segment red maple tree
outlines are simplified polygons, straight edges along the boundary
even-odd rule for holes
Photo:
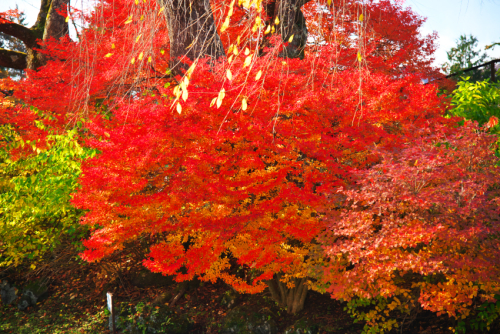
[[[81,30],[78,43],[65,38],[44,40],[39,51],[47,62],[35,70],[27,70],[27,78],[19,82],[9,81],[5,83],[24,104],[44,110],[43,117],[34,108],[18,105],[2,109],[2,123],[14,124],[22,136],[43,142],[44,131],[32,125],[36,120],[56,132],[84,119],[81,141],[101,152],[96,158],[84,162],[80,188],[74,198],[74,205],[88,211],[82,222],[93,227],[92,236],[84,242],[87,249],[82,256],[89,261],[99,260],[141,236],[150,235],[156,240],[144,262],[150,270],[176,276],[179,281],[198,277],[203,280],[222,279],[241,291],[258,292],[268,286],[275,297],[293,313],[301,309],[307,289],[303,286],[310,272],[309,253],[317,247],[316,237],[327,227],[324,216],[331,206],[337,187],[348,184],[351,168],[368,168],[379,159],[369,150],[374,144],[391,148],[400,147],[402,139],[412,128],[436,120],[443,111],[443,100],[437,96],[435,85],[422,86],[421,81],[431,70],[427,57],[433,53],[432,37],[422,39],[416,32],[423,21],[409,11],[387,1],[360,6],[357,2],[347,2],[345,9],[329,7],[330,13],[351,13],[341,19],[351,26],[346,30],[328,18],[329,28],[315,21],[322,12],[310,2],[303,8],[308,21],[319,30],[310,29],[312,38],[326,31],[339,35],[315,46],[307,45],[303,27],[286,15],[276,16],[276,10],[290,3],[271,1],[259,3],[225,1],[211,4],[223,51],[213,47],[218,57],[204,58],[205,49],[190,38],[170,40],[178,27],[162,15],[169,10],[168,2],[103,1],[90,15],[81,15],[90,28]],[[229,266],[235,262],[254,272],[254,277],[248,280],[233,274]],[[279,294],[277,285],[287,283],[294,298]],[[368,17],[386,13],[395,16],[379,22]],[[398,24],[401,29],[389,28],[389,24]],[[201,31],[215,33],[204,26]]]
[[[391,150],[376,150],[383,160],[368,170],[359,170],[352,185],[338,191],[347,198],[341,212],[332,212],[327,230],[320,239],[330,260],[324,267],[323,279],[329,286],[328,290],[336,299],[371,298],[382,297],[391,301],[390,311],[395,308],[405,309],[417,302],[425,309],[455,317],[466,317],[471,310],[475,299],[492,300],[498,291],[500,232],[498,201],[498,161],[492,149],[497,138],[487,133],[471,122],[456,128],[433,123],[421,129],[414,129],[416,135],[406,138],[404,147]],[[364,319],[375,325],[383,315],[376,312]]]

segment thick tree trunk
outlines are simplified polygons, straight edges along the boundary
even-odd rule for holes
[[[215,23],[209,0],[160,0],[165,9],[164,13],[167,23],[170,42],[170,66],[173,73],[180,74],[180,68],[186,68],[182,61],[184,56],[193,61],[199,58],[209,57],[215,59],[225,55],[223,45],[217,32]]]
[[[295,314],[300,311],[304,308],[304,304],[307,294],[308,288],[306,284],[306,278],[297,279],[297,278],[292,279],[294,286],[292,289],[288,288],[287,285],[280,281],[281,275],[276,273],[272,280],[266,281],[266,285],[267,284],[271,293],[272,298],[282,307],[286,308],[288,313]]]
[[[187,68],[182,62],[183,57],[193,60],[206,57],[217,59],[225,54],[222,43],[216,29],[215,23],[209,0],[159,0],[165,8],[165,16],[169,32],[171,69],[175,73],[181,73],[180,68]],[[30,69],[36,69],[45,63],[46,59],[34,49],[38,48],[37,39],[46,40],[52,37],[57,39],[68,34],[68,26],[64,16],[58,14],[57,10],[65,11],[70,0],[41,0],[41,5],[37,21],[33,27],[29,28],[14,23],[0,24],[0,31],[20,39],[24,42],[28,50],[26,55],[14,54],[4,49],[0,54],[0,63],[6,66],[18,69],[22,67]],[[293,40],[285,47],[281,56],[289,58],[303,58],[308,33],[304,16],[300,8],[311,0],[277,0],[269,2],[266,6],[266,12],[273,22],[277,17],[280,22],[275,32],[281,34],[283,41],[287,42],[293,34]]]
[[[308,32],[305,18],[301,10],[302,6],[312,0],[277,0],[268,3],[265,9],[267,15],[272,19],[268,24],[273,24],[278,17],[279,23],[275,33],[281,34],[283,42],[288,43],[289,39],[293,36],[292,42],[287,45],[280,56],[287,58],[298,58],[303,59],[304,55],[304,49],[307,42]]]
[[[38,52],[35,49],[40,47],[36,40],[46,40],[50,38],[54,38],[58,39],[68,34],[68,24],[65,20],[65,17],[56,12],[59,10],[64,12],[68,6],[69,0],[42,0],[40,9],[36,23],[30,28],[14,23],[8,23],[0,24],[0,32],[10,35],[19,39],[25,44],[27,51],[26,55],[25,53],[2,49],[0,52],[0,66],[3,66],[16,69],[30,69],[35,70],[46,63],[46,59]]]

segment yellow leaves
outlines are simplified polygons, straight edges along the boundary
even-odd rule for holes
[[[239,53],[238,48],[235,46],[233,48],[233,53],[236,57]]]
[[[279,25],[280,21],[278,17],[276,17],[274,23],[276,24],[274,25]]]
[[[362,22],[363,22],[364,17],[362,13],[359,17],[359,21]]]
[[[71,17],[68,15],[65,20],[65,22],[69,22],[69,21]]]
[[[195,61],[189,68],[186,73],[187,78],[186,76],[184,80],[185,82],[186,80],[186,87],[189,83],[189,79],[194,71],[195,67],[196,69],[197,62]]]
[[[218,95],[216,102],[217,106],[218,109],[220,107],[225,96],[225,90],[226,89],[222,88]]]
[[[291,43],[293,41],[294,35],[295,34],[292,34],[289,39],[288,42]]]
[[[114,53],[109,53],[107,54],[103,57],[107,58],[111,57],[113,54]]]
[[[250,65],[252,60],[252,55],[250,55],[246,57],[244,62],[243,66],[246,67]]]
[[[236,0],[233,0],[230,5],[230,7],[226,18],[220,30],[221,33],[228,29],[230,21],[230,19],[233,13],[233,8],[235,1]]]
[[[229,27],[230,19],[231,18],[227,17],[226,18],[220,30],[221,33],[225,31]]]
[[[362,57],[360,52],[357,53],[357,58],[360,63],[362,61]]]
[[[30,268],[33,270],[36,269],[36,265],[35,264],[31,264]]]
[[[186,75],[179,85],[175,86],[173,90],[173,94],[175,95],[177,101],[180,97],[181,98],[185,101],[187,100],[188,96],[188,92],[187,88],[189,84],[189,79]]]
[[[174,97],[175,95],[177,99],[181,96],[181,93],[180,86],[175,86],[173,90]]]
[[[271,25],[268,25],[264,33],[264,34],[268,34],[271,30]]]
[[[247,108],[247,100],[248,99],[244,98],[242,100],[242,110],[246,110]]]
[[[329,6],[331,6],[332,2],[332,0],[327,0],[328,7]]]
[[[142,33],[138,35],[135,40],[135,43],[137,43],[142,36]]]
[[[165,7],[161,7],[158,13],[159,16],[163,11],[164,11]]]
[[[152,62],[152,58],[150,55],[148,58],[148,63],[151,63]]]
[[[143,52],[141,52],[138,57],[138,60],[142,60],[143,56]]]
[[[250,53],[250,51],[248,47],[246,48],[245,49],[244,54],[247,55],[251,54]]]
[[[135,4],[138,5],[139,3],[139,1],[137,0],[135,0]]]
[[[242,5],[243,7],[248,9],[249,7],[250,9],[251,4],[250,0],[239,0],[239,5]]]
[[[228,59],[228,63],[230,64],[232,62],[233,58],[234,55],[231,55]]]
[[[113,42],[111,48],[114,49],[115,49],[115,44]]]
[[[135,57],[133,57],[130,62],[132,64],[136,63],[135,62]]]
[[[188,92],[186,88],[185,90],[183,90],[182,94],[182,98],[185,102],[186,101],[188,97]]]
[[[256,75],[255,80],[259,80],[260,79],[262,75],[262,71],[260,69]]]
[[[255,32],[260,28],[261,24],[261,19],[260,17],[256,17],[254,26],[252,28],[252,32]]]
[[[126,22],[125,20],[125,24],[130,24],[132,21],[132,14],[127,20]]]
[[[217,99],[217,97],[213,98],[210,104],[210,108],[211,107],[216,103]]]
[[[187,89],[187,87],[189,84],[189,76],[185,76],[181,83],[181,88],[186,89]]]
[[[229,8],[228,15],[229,17],[232,16],[233,12],[233,8],[234,6],[235,0],[233,0],[230,5],[230,10]]]
[[[232,74],[230,70],[231,69],[227,69],[226,74],[227,79],[231,81],[232,79]]]
[[[160,52],[162,55],[166,52],[162,49],[161,48]]]
[[[182,107],[180,103],[178,101],[176,108],[176,109],[179,115],[180,113],[181,115],[182,109]]]

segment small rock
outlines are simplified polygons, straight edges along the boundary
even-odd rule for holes
[[[1,300],[4,305],[9,305],[13,303],[18,297],[18,289],[15,287],[10,285],[7,281],[4,281],[0,283],[0,294]]]
[[[46,285],[38,281],[30,283],[23,289],[23,293],[18,303],[18,309],[22,311],[26,310],[29,306],[35,306],[40,299],[46,295],[48,289]]]

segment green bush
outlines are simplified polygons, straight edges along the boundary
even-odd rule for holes
[[[87,231],[78,223],[81,213],[70,204],[71,194],[77,187],[77,181],[80,174],[80,161],[95,153],[82,148],[77,141],[77,129],[70,130],[63,134],[51,135],[47,136],[47,144],[43,150],[35,143],[23,140],[8,124],[0,128],[1,140],[5,143],[4,148],[0,152],[0,266],[16,266],[28,259],[33,269],[46,252],[52,251],[64,240],[69,240],[77,245]],[[26,148],[27,144],[33,150],[33,154],[21,159],[14,160],[8,152],[13,148]],[[43,127],[40,122],[39,127]]]
[[[464,77],[463,80],[457,83],[458,86],[453,93],[451,101],[452,109],[449,111],[450,115],[463,117],[468,120],[473,120],[478,122],[481,126],[490,121],[491,117],[500,118],[500,88],[499,84],[491,83],[487,80],[474,83],[470,82],[468,77]],[[489,129],[493,133],[500,134],[500,125],[496,124]]]

